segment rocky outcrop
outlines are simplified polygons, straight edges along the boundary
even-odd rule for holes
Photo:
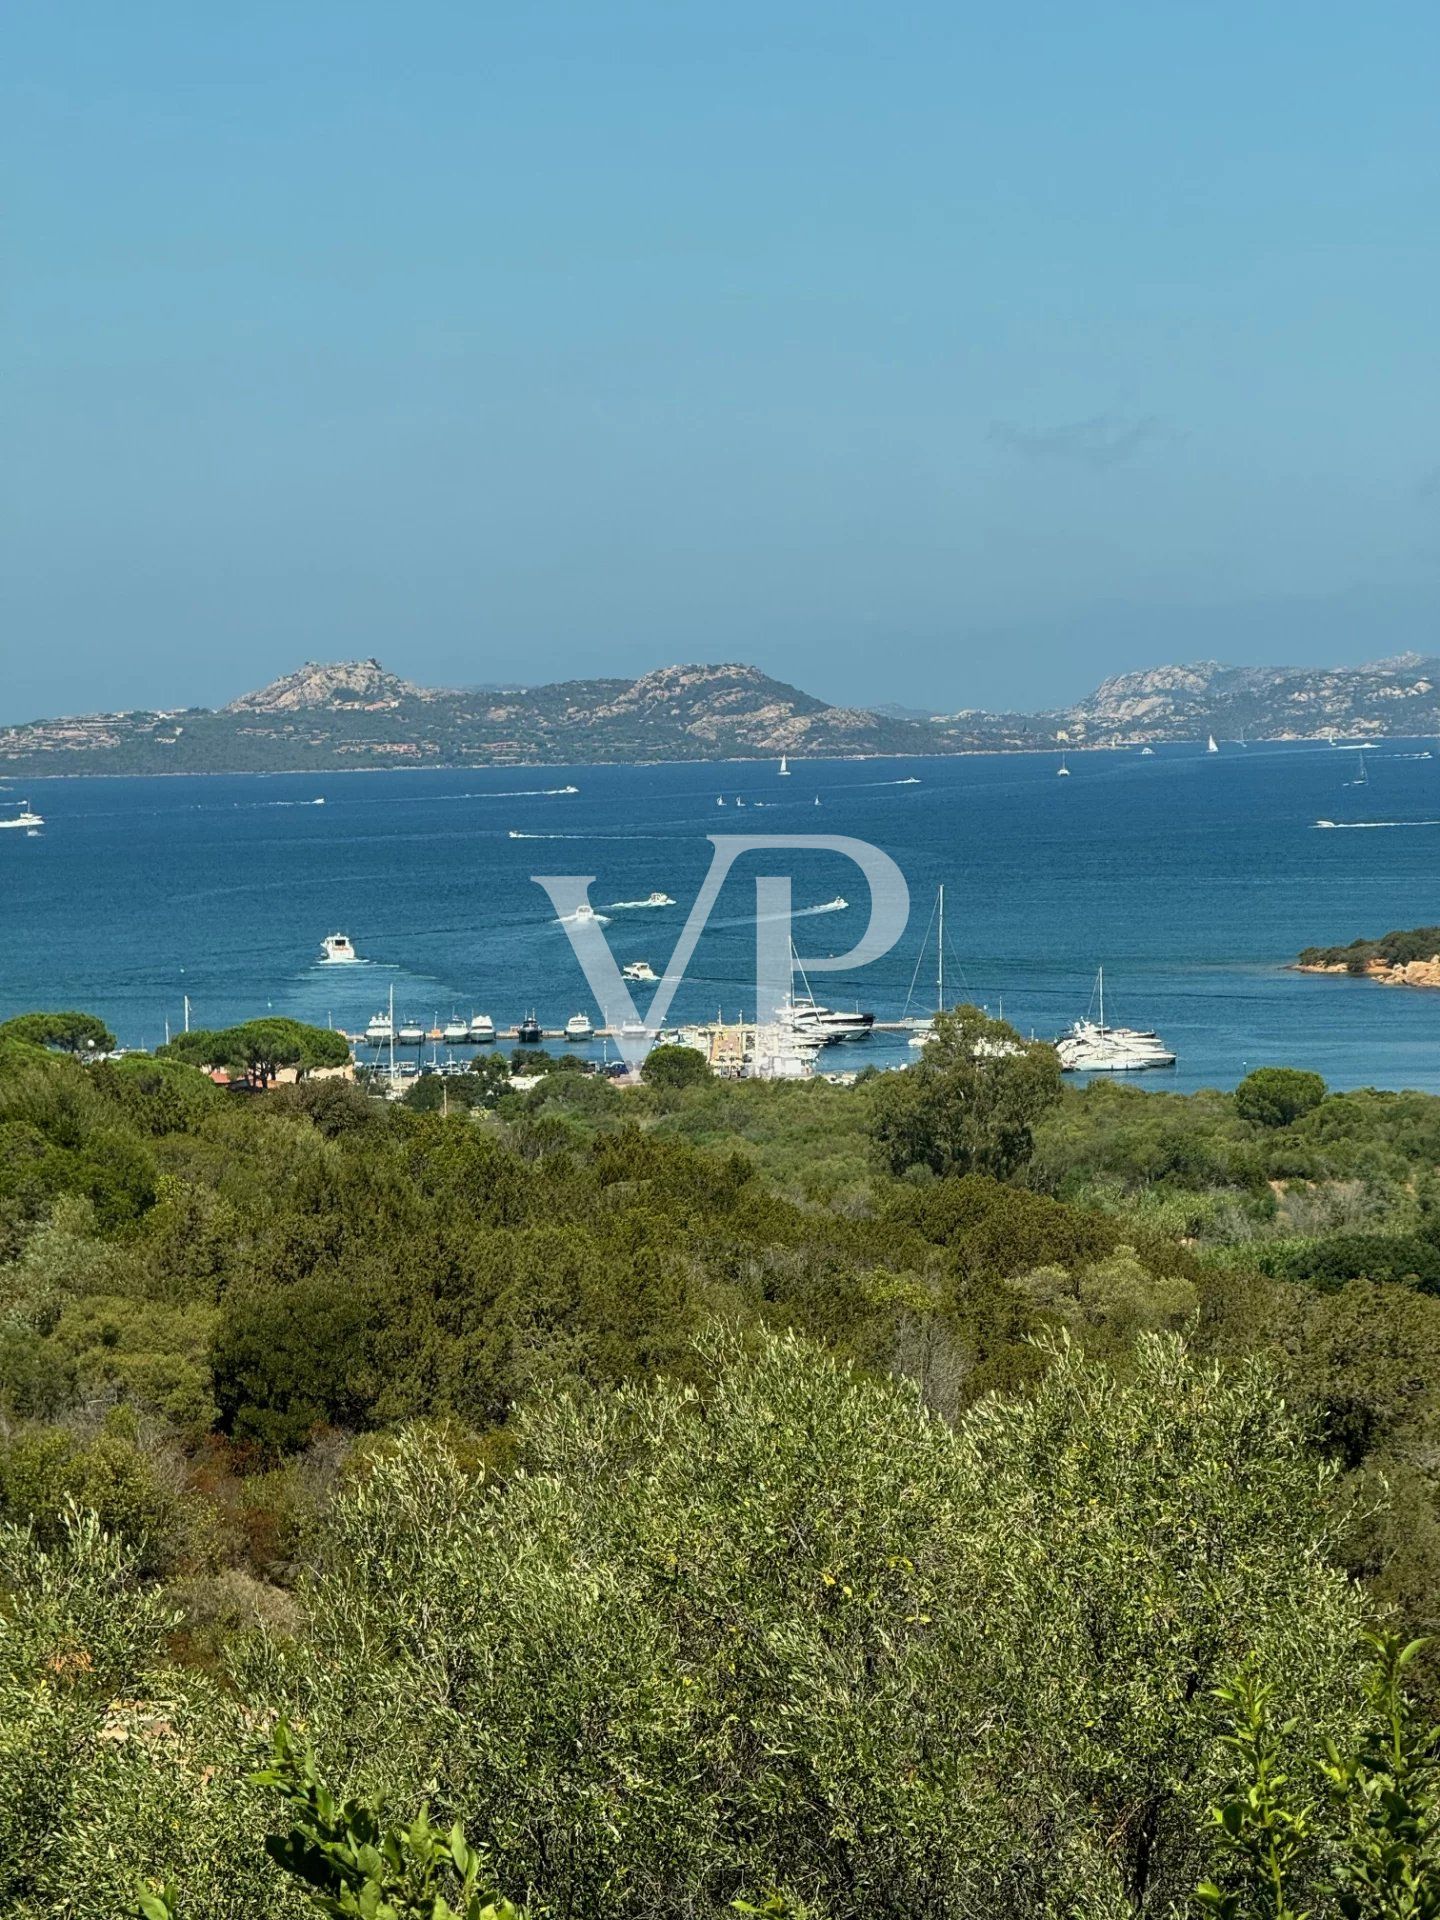
[[[1417,959],[1395,964],[1377,958],[1367,961],[1358,971],[1342,962],[1298,962],[1294,970],[1305,972],[1346,975],[1374,980],[1382,984],[1417,987],[1440,988],[1440,954],[1427,959]]]
[[[439,698],[435,691],[423,689],[385,670],[377,659],[324,664],[307,662],[304,666],[229,704],[223,711],[236,714],[278,714],[317,710],[385,711],[406,701]]]

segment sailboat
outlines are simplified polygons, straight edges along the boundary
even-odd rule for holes
[[[1060,764],[1057,770],[1057,777],[1070,777],[1070,770],[1062,754]]]
[[[938,923],[936,998],[936,1015],[944,1011],[944,966],[945,950],[944,927],[944,883],[937,888],[936,912]],[[934,1017],[927,1021],[918,1023],[908,1042],[910,1049],[922,1049],[935,1038]]]
[[[1360,787],[1368,785],[1368,774],[1364,758],[1363,749],[1357,755],[1357,769],[1355,778],[1345,783],[1348,787]]]
[[[1210,754],[1218,754],[1219,748],[1213,733],[1208,736],[1206,752]]]
[[[780,760],[778,772],[778,777],[789,777],[790,772],[786,755],[782,753]]]

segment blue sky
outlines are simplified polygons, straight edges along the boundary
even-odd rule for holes
[[[94,706],[219,701],[301,661],[372,654],[437,684],[634,672],[677,659],[750,659],[827,697],[944,706],[1050,704],[1119,669],[1176,658],[1347,661],[1440,641],[1440,282],[1434,4],[844,4],[450,4],[248,0],[240,7],[78,1],[12,12],[0,49],[0,156],[6,195],[0,719]]]

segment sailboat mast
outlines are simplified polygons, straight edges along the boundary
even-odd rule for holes
[[[1097,979],[1099,1001],[1100,1027],[1101,1031],[1105,1032],[1104,992],[1103,970],[1103,965],[1098,968]]]
[[[937,968],[937,1013],[943,1013],[945,1004],[944,997],[944,946],[945,942],[944,923],[944,886],[942,882],[938,891],[938,945]]]

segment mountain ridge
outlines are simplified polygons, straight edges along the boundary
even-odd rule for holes
[[[672,664],[635,677],[595,677],[527,687],[426,688],[392,673],[375,658],[306,664],[218,708],[90,714],[0,728],[0,774],[318,771],[335,767],[447,766],[753,758],[917,755],[1161,744],[1206,736],[1285,739],[1440,734],[1440,657],[1407,654],[1343,668],[1236,667],[1212,660],[1164,665],[1111,676],[1080,702],[1034,713],[996,713],[973,707],[936,715],[829,703],[744,662]]]

